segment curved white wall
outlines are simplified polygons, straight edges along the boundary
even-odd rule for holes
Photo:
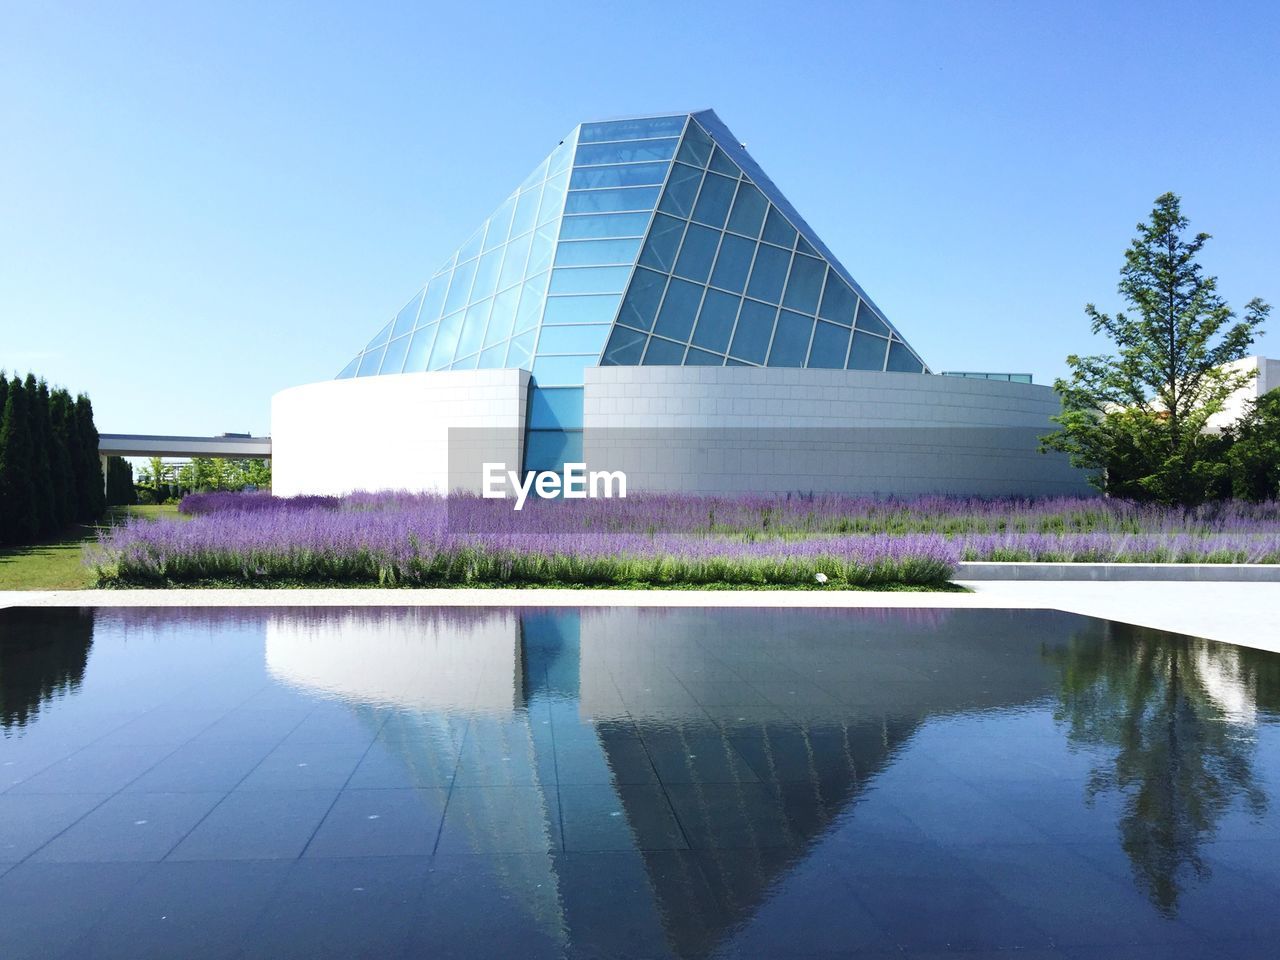
[[[858,494],[1071,495],[1095,492],[1061,454],[1040,454],[1038,438],[1054,428],[1049,418],[1060,410],[1056,393],[1046,386],[916,374],[831,370],[730,367],[602,367],[586,369],[584,445],[589,468],[626,471],[629,489],[713,493],[762,492],[841,492]]]
[[[841,492],[858,494],[1071,495],[1094,492],[1063,455],[1039,453],[1038,438],[1052,429],[1059,402],[1050,387],[929,375],[806,369],[662,367],[588,367],[584,395],[584,453],[590,470],[624,470],[630,492],[661,491],[700,493],[775,492]],[[279,495],[397,489],[443,492],[479,488],[482,461],[504,462],[513,470],[521,464],[529,374],[521,369],[422,373],[328,381],[281,391],[272,403],[273,491]]]
[[[305,494],[341,494],[358,490],[400,490],[447,492],[459,485],[450,478],[480,474],[478,463],[471,468],[468,446],[483,458],[505,461],[515,470],[521,462],[524,420],[529,373],[521,369],[429,372],[326,381],[283,390],[272,398],[273,493],[282,496]],[[450,430],[453,434],[453,463],[450,458]]]

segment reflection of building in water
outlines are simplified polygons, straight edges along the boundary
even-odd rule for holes
[[[1064,614],[969,611],[962,643],[954,631],[940,631],[938,616],[914,617],[910,611],[805,612],[805,617],[783,610],[718,609],[610,610],[582,612],[580,711],[585,721],[597,721],[606,758],[630,745],[609,719],[631,716],[640,725],[679,818],[700,852],[701,878],[677,871],[661,852],[642,851],[671,946],[682,956],[705,956],[751,918],[778,884],[834,826],[856,817],[856,800],[921,724],[931,716],[1020,705],[1052,694],[1037,637],[1065,636]],[[699,883],[705,879],[726,911],[714,927],[704,923]],[[643,822],[644,811],[626,809],[633,822]],[[632,794],[622,792],[625,809]]]
[[[35,719],[45,706],[78,690],[83,680],[93,636],[93,614],[91,610],[78,608],[9,608],[0,611],[0,727],[6,732],[24,727]]]
[[[1257,706],[1256,675],[1247,670],[1240,648],[1200,640],[1194,650],[1196,670],[1201,683],[1210,699],[1219,707],[1226,721],[1251,727],[1257,724]]]
[[[932,719],[1013,709],[1062,710],[1078,694],[1084,717],[1101,718],[1108,730],[1148,726],[1161,716],[1141,680],[1166,662],[1177,667],[1178,690],[1193,689],[1187,749],[1203,748],[1207,727],[1253,721],[1260,675],[1249,652],[1162,635],[1144,647],[1130,631],[1056,612],[965,611],[961,614],[868,611],[796,614],[786,610],[612,609],[525,611],[404,610],[331,613],[303,620],[277,615],[268,622],[266,658],[271,673],[288,683],[350,701],[372,726],[387,722],[378,743],[424,788],[449,781],[497,784],[504,772],[523,794],[474,788],[452,851],[511,851],[503,837],[535,838],[522,856],[480,856],[491,877],[556,943],[567,944],[589,930],[601,955],[669,951],[695,958],[738,943],[772,895],[803,889],[805,871],[797,869],[832,831],[858,831],[860,800],[923,725]],[[595,801],[622,817],[630,841],[610,847],[608,872],[615,890],[604,894],[579,874],[583,861],[561,851],[562,801],[577,782],[606,786]],[[1122,785],[1163,782],[1178,756],[1145,754],[1121,743],[1116,762]],[[651,839],[656,805],[668,801],[689,856],[674,856]],[[1141,860],[1159,844],[1124,848],[1155,886],[1179,859]],[[627,921],[601,932],[599,896],[623,897]],[[584,780],[565,779],[569,768],[594,771]],[[1072,736],[1088,739],[1100,734],[1079,725]]]
[[[334,611],[319,617],[273,616],[266,625],[265,656],[269,673],[290,685],[348,701],[358,716],[383,732],[373,749],[385,750],[404,766],[410,782],[424,790],[424,804],[437,802],[439,784],[449,785],[459,764],[474,756],[498,761],[505,773],[542,791],[542,802],[532,803],[490,790],[471,790],[471,803],[455,805],[462,813],[462,852],[484,853],[502,848],[501,837],[521,837],[522,857],[494,856],[485,861],[494,880],[552,937],[563,942],[565,927],[554,860],[558,845],[558,827],[546,798],[547,789],[554,799],[555,783],[540,783],[538,754],[550,755],[549,732],[532,723],[525,703],[519,617],[511,610],[406,608],[397,610]]]
[[[434,713],[473,709],[507,715],[518,705],[519,644],[515,611],[443,611],[430,608],[408,608],[396,611],[340,610],[324,617],[299,618],[292,615],[273,617],[266,622],[266,666],[273,677],[295,686],[369,704],[413,709]]]

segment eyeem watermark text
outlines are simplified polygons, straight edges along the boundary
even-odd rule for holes
[[[571,499],[626,497],[627,479],[623,471],[587,471],[585,463],[565,463],[563,475],[552,471],[528,471],[521,480],[517,471],[508,470],[505,463],[485,462],[482,466],[483,475],[482,494],[483,498],[498,499],[506,498],[512,490],[516,496],[514,510],[521,511],[530,492],[536,492],[540,498],[561,497]]]

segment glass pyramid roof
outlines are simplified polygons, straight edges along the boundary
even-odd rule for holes
[[[433,370],[525,367],[540,387],[582,386],[584,367],[599,365],[745,365],[929,372],[925,364],[711,110],[583,124],[573,130],[341,371],[338,378]]]

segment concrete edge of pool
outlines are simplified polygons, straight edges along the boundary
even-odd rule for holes
[[[478,589],[337,589],[0,591],[0,606],[179,606],[535,606],[564,607],[627,606],[962,609],[967,608],[1054,609],[1267,650],[1280,652],[1280,583],[1132,581],[957,581],[972,593],[915,593],[860,591],[721,591]]]

